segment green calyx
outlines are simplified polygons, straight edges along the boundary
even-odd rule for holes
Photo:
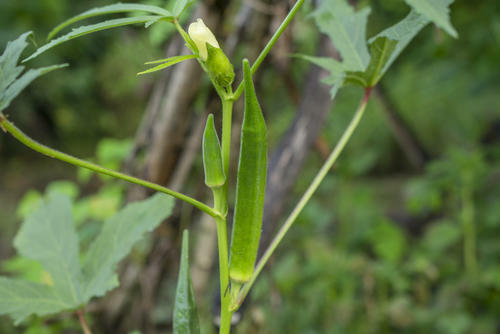
[[[214,47],[208,43],[206,43],[208,56],[206,61],[206,65],[209,73],[217,85],[219,85],[222,87],[228,87],[234,81],[235,75],[233,66],[221,48]]]

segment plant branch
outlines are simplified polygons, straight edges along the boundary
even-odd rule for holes
[[[298,0],[293,7],[279,27],[265,47],[261,52],[251,67],[251,71],[252,75],[255,73],[279,38],[302,6],[305,0]],[[241,82],[232,97],[232,100],[235,101],[240,97],[243,91],[243,82]]]
[[[92,333],[86,321],[85,316],[83,309],[80,309],[76,311],[76,314],[78,318],[84,333],[85,334],[92,334]]]
[[[207,205],[199,201],[188,196],[151,182],[130,176],[126,174],[111,170],[90,162],[77,158],[65,153],[55,150],[36,141],[24,133],[12,123],[5,118],[0,116],[0,126],[23,144],[36,151],[50,157],[84,168],[94,171],[94,172],[106,175],[149,188],[166,194],[186,202],[214,217],[220,217],[221,214]]]
[[[350,123],[332,152],[315,177],[312,182],[275,237],[259,261],[253,274],[249,282],[244,285],[237,299],[232,301],[231,309],[236,310],[242,303],[256,279],[286,234],[306,205],[336,161],[357,127],[363,115],[371,93],[371,88],[366,88],[364,96]]]

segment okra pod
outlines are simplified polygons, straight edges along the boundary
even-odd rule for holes
[[[267,168],[267,130],[261,108],[257,99],[248,61],[246,58],[243,62],[245,98],[244,120],[242,126],[237,181],[236,198],[230,254],[230,277],[233,282],[244,283],[250,279],[254,269],[261,232]]]
[[[203,161],[205,176],[205,184],[209,187],[213,189],[221,186],[225,183],[226,177],[224,172],[220,144],[215,127],[213,115],[211,114],[207,117],[207,121],[203,136],[203,143],[202,147],[203,155]]]

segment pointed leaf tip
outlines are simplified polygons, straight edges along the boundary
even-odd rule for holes
[[[189,265],[189,233],[187,229],[183,233],[181,252],[181,260],[176,295],[174,308],[173,323],[173,330],[174,334],[200,334],[200,329],[197,308],[191,279],[191,275]]]

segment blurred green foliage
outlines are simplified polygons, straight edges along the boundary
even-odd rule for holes
[[[500,85],[500,15],[496,1],[477,2],[458,0],[452,5],[452,22],[460,35],[456,41],[434,27],[427,27],[404,52],[381,82],[387,95],[431,158],[423,172],[414,172],[396,141],[383,115],[383,105],[375,95],[369,105],[366,116],[339,161],[281,246],[274,262],[256,284],[244,322],[237,333],[393,333],[494,334],[500,330],[500,204],[499,172],[500,168],[500,100],[498,96]],[[71,67],[35,82],[9,109],[12,118],[22,124],[28,133],[63,150],[94,158],[110,167],[118,167],[131,141],[106,140],[95,150],[99,138],[126,138],[132,136],[144,109],[148,89],[155,77],[135,78],[145,61],[161,57],[161,47],[170,32],[168,25],[154,25],[150,31],[130,27],[92,35],[56,48],[35,61],[33,66],[69,62]],[[94,6],[109,4],[113,1],[21,0],[0,2],[0,46],[28,30],[35,30],[38,45],[43,43],[45,34],[64,19]],[[66,182],[52,183],[45,191],[62,191],[78,200],[75,209],[81,238],[88,243],[98,231],[100,222],[117,210],[123,199],[123,185],[103,179],[104,186],[91,194],[80,192],[94,176],[80,171],[77,185]],[[271,146],[277,142],[294,115],[295,106],[277,70],[268,67],[262,74],[259,90],[269,128]],[[338,96],[322,135],[332,147],[346,126],[362,93],[358,88],[345,88]],[[357,3],[373,7],[367,35],[372,36],[406,15],[408,6],[401,0],[374,1],[364,0]],[[314,54],[319,35],[305,10],[296,21],[293,31],[298,53]],[[14,173],[17,167],[34,157],[23,147],[0,136],[1,155],[17,157],[2,163],[2,173]],[[34,264],[15,258],[3,264],[1,270],[39,280],[42,273]],[[468,269],[465,264],[464,238],[471,233],[467,228],[467,212],[472,212],[477,268]],[[295,198],[305,189],[322,162],[318,154],[313,151],[295,190]],[[25,333],[57,333],[75,325],[70,319],[56,324],[33,320]],[[37,203],[42,192],[33,189],[25,195],[18,208],[19,218],[24,217]],[[294,59],[290,74],[299,90],[309,64]],[[19,332],[1,319],[0,332],[8,334]],[[1,226],[2,240],[13,233],[10,226]],[[13,220],[2,209],[2,224]]]

